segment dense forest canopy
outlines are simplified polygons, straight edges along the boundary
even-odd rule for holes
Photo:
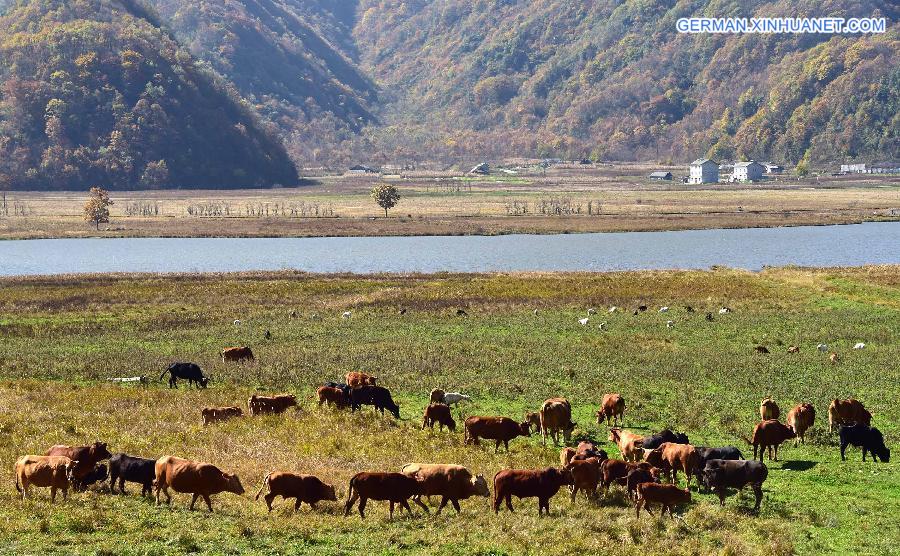
[[[338,166],[354,163],[446,162],[510,156],[687,161],[702,156],[816,163],[900,158],[900,7],[891,0],[589,0],[193,0],[0,0],[0,171],[0,183],[22,188],[145,187],[234,187],[297,183],[293,165]],[[723,17],[886,17],[888,33],[869,35],[686,35],[675,32],[677,18],[696,15]]]

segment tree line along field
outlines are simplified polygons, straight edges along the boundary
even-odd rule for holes
[[[767,269],[759,273],[728,270],[589,274],[397,275],[310,275],[290,272],[217,275],[114,275],[3,279],[0,284],[0,465],[0,552],[20,554],[175,554],[180,553],[451,554],[612,553],[639,554],[890,554],[899,542],[900,478],[896,463],[862,463],[859,450],[849,448],[847,461],[841,463],[836,436],[826,430],[829,400],[852,396],[864,402],[892,449],[900,442],[900,408],[896,405],[900,349],[900,266],[847,269]],[[674,521],[635,515],[618,487],[595,503],[580,496],[573,506],[564,490],[551,501],[551,516],[538,519],[536,500],[514,501],[517,513],[494,515],[483,497],[462,502],[463,513],[389,518],[385,503],[370,502],[366,519],[342,516],[349,477],[362,470],[396,471],[407,462],[460,463],[490,479],[503,467],[534,468],[558,465],[558,447],[542,447],[539,436],[511,441],[511,452],[495,454],[491,443],[465,447],[460,414],[520,417],[551,396],[565,396],[573,403],[574,439],[595,439],[613,458],[619,454],[593,416],[603,393],[619,392],[627,399],[626,429],[645,434],[666,427],[687,432],[695,445],[734,445],[753,453],[740,437],[751,433],[762,397],[772,396],[785,412],[799,402],[813,402],[818,417],[805,445],[786,444],[770,467],[760,515],[752,515],[752,493],[729,496],[723,509],[714,495],[696,493]],[[112,451],[155,458],[167,454],[207,461],[238,474],[247,492],[240,497],[225,493],[213,497],[214,514],[187,511],[188,495],[176,495],[171,508],[156,507],[132,485],[128,497],[92,489],[51,505],[45,488],[23,503],[13,485],[12,465],[19,455],[42,452],[55,443],[83,444],[105,440]],[[375,373],[400,403],[402,419],[317,408],[313,388],[353,370]],[[294,513],[292,504],[279,499],[272,514],[252,499],[268,471],[310,472],[335,485],[341,501]],[[254,393],[296,393],[301,409],[278,416],[248,417],[202,427],[201,406],[241,405]],[[421,414],[433,386],[469,394],[473,400],[456,411],[457,433],[421,431]],[[196,361],[213,378],[208,390],[168,389],[159,374],[173,360]],[[223,364],[218,354],[224,346],[250,344],[258,360],[247,364]],[[107,377],[150,376],[147,387],[111,384]],[[835,366],[815,346],[822,341],[841,356]],[[598,310],[585,327],[578,323],[592,306]],[[769,347],[769,356],[753,352],[757,344]],[[642,303],[650,309],[634,317],[631,311]],[[800,354],[787,354],[790,344],[801,346]]]

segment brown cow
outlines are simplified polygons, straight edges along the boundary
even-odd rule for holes
[[[442,404],[430,404],[425,410],[423,417],[422,429],[428,426],[433,430],[434,424],[439,423],[439,431],[442,431],[445,425],[451,432],[455,432],[456,428],[456,424],[452,416],[449,406]]]
[[[646,462],[631,462],[613,459],[607,459],[602,462],[600,468],[602,477],[601,482],[605,493],[608,493],[610,485],[615,481],[618,484],[625,485],[627,476],[631,471],[638,469],[643,469],[653,474],[655,478],[659,478],[659,470]]]
[[[326,484],[316,477],[311,475],[303,475],[286,472],[271,472],[266,476],[260,489],[256,495],[255,500],[259,499],[260,495],[266,492],[264,499],[270,513],[272,509],[272,502],[277,496],[281,496],[285,499],[295,498],[295,511],[299,509],[304,501],[314,509],[319,501],[337,501],[334,486]]]
[[[607,423],[609,427],[612,419],[612,424],[619,425],[619,419],[624,425],[624,413],[626,409],[625,399],[618,393],[606,394],[602,397],[601,407],[596,414],[598,425],[602,425],[602,421],[605,416]]]
[[[512,419],[505,417],[481,416],[472,416],[466,419],[464,439],[466,444],[471,443],[479,446],[479,438],[484,438],[490,440],[495,440],[495,454],[499,449],[501,441],[509,452],[508,442],[519,436],[530,436],[530,426],[529,422],[517,423]]]
[[[561,467],[566,467],[573,459],[577,455],[577,451],[570,447],[563,447],[560,452],[560,463]]]
[[[559,445],[559,433],[562,432],[564,441],[567,442],[571,439],[571,433],[575,426],[571,419],[571,406],[568,400],[564,398],[552,398],[547,400],[543,403],[539,412],[540,423],[540,427],[542,438],[542,444],[546,445],[546,438],[548,434],[552,437],[555,445]]]
[[[639,461],[643,456],[643,436],[616,428],[611,428],[609,434],[609,441],[614,442],[619,448],[623,459],[627,461]]]
[[[254,355],[250,347],[246,346],[240,346],[238,347],[227,347],[222,350],[221,354],[223,363],[228,362],[254,361]]]
[[[597,457],[587,458],[587,459],[571,461],[565,468],[572,476],[571,502],[574,503],[579,489],[585,492],[586,496],[591,499],[595,498],[598,485],[601,479],[601,465],[602,461]]]
[[[645,454],[644,461],[655,467],[662,469],[671,473],[672,483],[677,485],[677,473],[680,469],[686,474],[687,487],[689,488],[691,477],[695,475],[700,461],[700,457],[696,449],[691,445],[666,442]]]
[[[326,403],[341,409],[349,407],[350,401],[343,390],[337,387],[321,386],[316,391],[317,400],[320,407]]]
[[[536,431],[541,431],[540,412],[525,412],[524,422],[529,423],[530,428]]]
[[[297,407],[296,399],[294,395],[284,394],[273,396],[259,396],[254,394],[248,400],[248,407],[250,415],[273,414],[279,414],[284,412],[290,407]]]
[[[44,456],[62,456],[67,457],[73,461],[78,462],[70,478],[72,488],[75,490],[80,490],[82,479],[94,470],[97,463],[103,460],[109,459],[112,455],[108,450],[106,443],[97,441],[88,446],[79,446],[55,445],[45,452]]]
[[[412,498],[421,493],[421,485],[417,480],[400,473],[362,472],[352,476],[349,484],[348,497],[345,507],[345,517],[348,516],[354,504],[359,500],[359,511],[361,518],[365,518],[364,510],[368,499],[389,501],[390,515],[392,519],[395,504],[399,504],[411,515],[411,508],[406,500],[411,499],[428,513],[428,508],[417,498]]]
[[[202,421],[204,426],[216,422],[228,420],[228,419],[242,416],[243,412],[241,408],[236,406],[232,406],[228,407],[206,407],[201,410]]]
[[[14,467],[15,473],[16,489],[22,494],[23,500],[27,498],[30,486],[43,487],[49,487],[51,491],[51,503],[55,501],[56,490],[61,488],[65,501],[73,474],[79,463],[64,456],[49,456],[27,455],[17,459]]]
[[[765,397],[760,404],[760,420],[763,421],[773,419],[777,420],[780,416],[780,409],[776,402],[769,397]]]
[[[568,471],[550,467],[542,470],[532,470],[508,469],[499,471],[494,477],[494,495],[492,506],[495,513],[499,513],[500,503],[505,500],[506,505],[510,512],[514,512],[511,499],[515,496],[520,499],[530,497],[537,497],[539,505],[539,516],[545,510],[549,515],[549,501],[559,490],[563,485],[572,484],[572,476]]]
[[[764,453],[767,447],[770,460],[778,461],[777,454],[779,445],[786,440],[797,437],[792,428],[783,424],[776,420],[766,420],[757,424],[755,428],[751,439],[743,438],[750,444],[754,446],[754,461],[757,456],[757,450],[759,450],[759,460],[762,461]],[[773,447],[774,449],[774,460],[773,457]]]
[[[842,400],[834,399],[830,405],[828,411],[830,431],[834,431],[838,425],[858,423],[871,427],[871,413],[865,409],[862,403],[852,398]]]
[[[649,508],[650,504],[655,503],[659,503],[662,507],[662,516],[668,508],[670,517],[674,519],[672,508],[678,505],[689,503],[691,500],[691,495],[688,489],[683,490],[674,485],[646,482],[637,485],[636,517],[640,518],[640,511],[642,507],[650,514],[653,515]]]
[[[813,426],[815,418],[815,410],[812,404],[806,403],[801,403],[789,411],[786,419],[787,423],[794,431],[799,439],[795,441],[795,447],[801,441],[805,444],[805,432]]]
[[[422,496],[441,496],[441,501],[437,513],[439,515],[449,500],[452,504],[455,510],[460,513],[459,501],[475,496],[489,497],[490,493],[484,476],[480,475],[473,476],[469,470],[460,465],[411,463],[402,467],[401,473],[418,481],[420,492],[413,498],[418,500]]]
[[[627,495],[630,500],[637,501],[637,486],[642,483],[648,482],[659,483],[659,477],[660,473],[657,468],[652,468],[648,469],[642,467],[630,470],[625,479]]]
[[[376,386],[377,378],[376,376],[371,375],[361,372],[350,372],[345,375],[346,384],[349,385],[353,390],[364,386]]]
[[[155,468],[155,488],[156,504],[160,505],[160,492],[164,493],[167,499],[167,504],[171,504],[171,496],[168,491],[169,488],[180,493],[189,493],[193,495],[189,508],[193,510],[198,497],[202,497],[207,505],[209,512],[212,512],[210,496],[222,492],[229,492],[240,495],[245,492],[237,475],[225,473],[212,464],[193,461],[172,456],[163,456],[156,461]]]
[[[430,396],[430,403],[434,404],[435,403],[441,403],[441,404],[445,403],[444,398],[446,392],[440,388],[436,388],[431,391]]]

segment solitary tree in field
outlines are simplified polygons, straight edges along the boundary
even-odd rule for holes
[[[113,203],[107,191],[99,187],[92,187],[90,190],[90,196],[84,207],[84,219],[89,222],[93,222],[99,231],[99,223],[108,223],[110,214],[109,208]]]
[[[386,218],[388,214],[388,210],[396,206],[400,199],[399,193],[396,187],[390,184],[381,184],[374,187],[372,191],[372,196],[379,206],[384,209]]]

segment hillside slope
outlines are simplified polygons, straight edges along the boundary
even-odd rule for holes
[[[184,187],[225,188],[297,183],[297,174],[281,142],[261,125],[257,117],[236,95],[196,65],[190,55],[156,25],[141,6],[131,1],[96,0],[21,0],[0,18],[0,178],[6,186],[24,189],[83,189],[93,185],[119,188],[180,186]]]

